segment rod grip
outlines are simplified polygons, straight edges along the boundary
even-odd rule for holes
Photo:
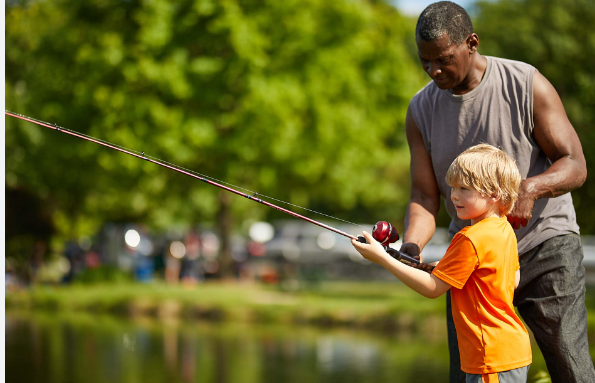
[[[383,246],[386,252],[394,258],[406,264],[412,264],[419,265],[421,261],[405,253],[399,251],[388,246]],[[367,243],[366,239],[362,236],[357,236],[357,240],[362,243]],[[435,266],[429,266],[429,271],[433,270]]]
[[[394,258],[406,264],[413,264],[417,265],[421,264],[419,260],[405,253],[401,252],[400,251],[389,247],[385,247],[385,250]],[[430,267],[430,271],[434,269],[434,266],[428,266]]]

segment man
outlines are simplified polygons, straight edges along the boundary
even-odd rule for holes
[[[487,143],[501,148],[515,159],[523,178],[517,203],[508,218],[518,237],[521,278],[514,301],[522,317],[533,332],[546,361],[553,382],[595,382],[595,372],[588,349],[586,308],[584,303],[585,273],[582,265],[583,253],[570,192],[583,184],[587,176],[586,164],[579,139],[567,117],[559,96],[548,80],[533,67],[524,63],[479,55],[479,39],[465,10],[452,2],[443,1],[429,5],[419,17],[416,29],[416,42],[422,67],[433,80],[412,98],[406,118],[406,132],[411,154],[412,191],[406,217],[402,251],[417,257],[433,235],[441,196],[452,219],[449,230],[452,235],[470,223],[458,219],[450,198],[450,189],[445,181],[446,170],[455,157],[469,147],[481,143]],[[460,361],[448,294],[447,311],[451,360],[450,382],[465,382],[465,376],[460,369]]]

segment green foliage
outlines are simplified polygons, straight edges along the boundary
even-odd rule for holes
[[[474,26],[480,38],[482,53],[526,62],[535,66],[553,85],[560,95],[569,118],[581,139],[589,171],[595,170],[595,132],[592,127],[595,123],[595,75],[593,71],[593,58],[595,54],[595,33],[592,24],[595,19],[595,7],[592,0],[570,0],[562,2],[556,2],[544,0],[502,0],[497,2],[483,1],[476,4],[476,14]],[[595,180],[590,176],[583,187],[573,192],[575,206],[579,212],[578,219],[582,233],[595,233],[595,223],[590,203],[595,196]]]
[[[87,284],[110,283],[116,283],[131,282],[133,279],[132,275],[128,272],[124,271],[117,267],[113,266],[106,266],[104,265],[99,267],[90,269],[86,269],[75,275],[73,282],[76,283]]]
[[[388,5],[356,1],[331,2],[319,0],[257,1],[243,0],[149,1],[61,0],[50,2],[10,2],[6,7],[6,108],[97,137],[258,192],[346,218],[370,221],[381,218],[401,221],[408,198],[408,156],[404,133],[404,117],[409,99],[425,82],[407,47],[410,24]],[[143,161],[24,122],[6,118],[6,181],[9,188],[24,187],[46,202],[61,235],[91,234],[104,220],[148,222],[155,227],[213,221],[218,208],[217,189]],[[237,224],[246,218],[274,218],[278,212],[236,197],[231,206]]]
[[[547,372],[545,371],[541,370],[533,376],[533,382],[536,383],[551,383],[551,378]]]

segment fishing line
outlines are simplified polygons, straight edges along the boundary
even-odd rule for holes
[[[365,226],[358,224],[329,215],[307,208],[297,205],[256,192],[215,178],[183,167],[178,165],[172,164],[168,162],[152,156],[144,155],[157,161],[160,161],[164,163],[192,173],[212,180],[246,192],[255,195],[271,200],[314,213],[323,216],[349,224],[360,227],[365,228]]]
[[[26,121],[84,139],[153,163],[192,177],[212,185],[223,189],[273,208],[280,211],[309,222],[359,242],[366,243],[365,238],[361,236],[357,237],[325,224],[314,220],[266,201],[258,197],[263,197],[272,200],[297,208],[301,209],[355,226],[364,227],[364,226],[322,213],[297,205],[254,192],[250,190],[229,183],[168,162],[152,156],[146,155],[144,151],[141,152],[59,126],[55,123],[53,124],[27,116],[5,110],[6,115]],[[384,221],[380,221],[374,226],[372,235],[377,241],[381,243],[386,251],[396,259],[409,264],[419,264],[419,260],[412,257],[395,249],[390,248],[388,244],[396,242],[400,236],[390,223]],[[241,192],[235,189],[240,189],[245,192]]]
[[[202,178],[205,178],[227,186],[242,190],[246,193],[294,207],[335,220],[359,227],[366,228],[362,225],[358,224],[304,207],[256,192],[245,188],[198,172],[169,162],[147,154],[143,150],[142,152],[104,140],[76,131],[59,126],[58,125],[6,110],[5,114],[9,116],[14,117],[37,124],[38,125],[50,128],[89,140],[120,151],[129,154],[134,154],[135,156],[153,160],[156,163],[165,164],[174,170],[182,170]]]

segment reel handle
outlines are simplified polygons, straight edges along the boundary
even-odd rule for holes
[[[401,252],[398,250],[391,248],[387,246],[384,246],[386,252],[394,258],[399,261],[406,264],[420,264],[419,260],[405,253]]]
[[[410,264],[419,265],[421,261],[409,255],[398,250],[392,248],[387,245],[383,245],[384,250],[390,255],[397,260],[401,262],[406,264]],[[362,236],[357,236],[357,240],[362,243],[367,243],[366,239]],[[434,269],[434,266],[430,266],[430,271]]]

